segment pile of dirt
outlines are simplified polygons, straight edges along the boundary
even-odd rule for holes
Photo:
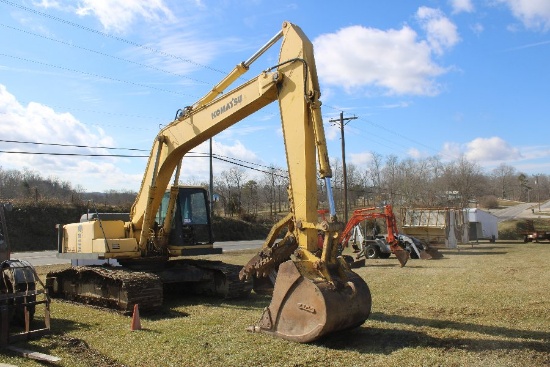
[[[56,340],[54,344],[68,351],[72,355],[76,356],[79,361],[81,361],[87,365],[92,367],[124,367],[125,365],[119,363],[115,360],[89,347],[89,345],[82,339],[60,336],[55,338]]]

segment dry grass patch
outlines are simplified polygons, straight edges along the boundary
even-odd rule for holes
[[[248,334],[244,328],[255,323],[271,299],[253,294],[247,300],[223,301],[199,297],[167,299],[161,313],[140,318],[145,330],[130,332],[130,317],[99,309],[57,301],[52,304],[53,335],[21,346],[63,357],[62,366],[356,366],[537,366],[550,365],[550,307],[548,295],[550,280],[550,244],[488,243],[452,250],[442,250],[445,259],[428,261],[410,260],[406,267],[400,268],[396,258],[367,261],[367,267],[357,269],[357,273],[367,280],[373,296],[372,315],[362,327],[332,335],[314,343],[303,345],[260,334]],[[252,256],[253,251],[223,254],[214,258],[242,265]],[[35,362],[3,354],[0,361],[21,366],[38,366]]]

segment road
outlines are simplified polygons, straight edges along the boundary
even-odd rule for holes
[[[543,217],[548,218],[548,216],[543,214],[541,216],[541,212],[546,212],[550,211],[550,200],[540,204],[536,202],[526,203],[520,204],[502,209],[498,210],[491,211],[492,214],[498,217],[499,222],[512,219],[519,218],[536,218]]]
[[[12,253],[10,258],[29,261],[34,266],[52,265],[61,264],[70,264],[71,261],[66,259],[59,259],[55,256],[57,251],[36,251],[32,252],[26,252]],[[214,244],[215,249],[221,247],[224,252],[238,251],[252,249],[260,249],[264,241],[262,240],[252,240],[248,241],[233,241],[219,242]]]

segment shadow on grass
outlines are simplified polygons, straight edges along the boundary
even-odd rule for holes
[[[50,328],[51,334],[65,334],[69,333],[73,331],[88,331],[93,329],[100,323],[98,322],[97,324],[81,323],[70,320],[59,318],[54,315],[51,319],[51,323]]]
[[[161,310],[153,314],[140,315],[149,320],[156,320],[170,318],[186,317],[190,315],[177,309],[182,308],[199,305],[228,309],[248,311],[246,310],[257,310],[260,312],[271,303],[271,296],[263,295],[252,293],[247,298],[229,299],[222,299],[214,297],[200,296],[192,294],[180,293],[182,294],[171,294],[165,298]]]
[[[504,255],[509,253],[506,251],[493,251],[487,252],[489,251],[462,250],[461,248],[461,250],[447,255]]]
[[[372,267],[393,268],[397,268],[401,267],[400,264],[397,263],[393,264],[382,264],[370,263],[367,261],[365,266],[359,267],[361,268],[368,267]]]
[[[462,331],[473,332],[495,336],[503,337],[527,339],[541,339],[547,342],[550,342],[550,332],[544,332],[524,330],[494,326],[488,326],[470,323],[459,322],[446,320],[426,319],[422,318],[397,315],[392,315],[381,313],[372,313],[370,319],[382,322],[413,325],[419,327],[429,327],[441,329],[452,329]]]
[[[337,350],[353,350],[367,354],[373,353],[384,354],[390,354],[404,348],[428,348],[461,349],[468,351],[475,351],[480,352],[498,350],[519,350],[528,349],[540,352],[548,352],[548,343],[543,341],[521,341],[499,340],[487,338],[476,338],[436,337],[420,331],[388,329],[362,326],[364,327],[332,334],[314,343],[319,346]]]

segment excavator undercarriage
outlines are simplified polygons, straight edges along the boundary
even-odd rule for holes
[[[128,267],[108,266],[77,266],[48,273],[46,285],[51,296],[68,300],[116,310],[127,314],[132,312],[135,304],[139,305],[140,311],[147,312],[155,312],[161,308],[165,295],[188,294],[206,295],[220,298],[229,299],[247,297],[252,289],[252,282],[241,282],[238,275],[241,267],[219,261],[195,260],[191,259],[167,260],[157,271],[136,271]]]

